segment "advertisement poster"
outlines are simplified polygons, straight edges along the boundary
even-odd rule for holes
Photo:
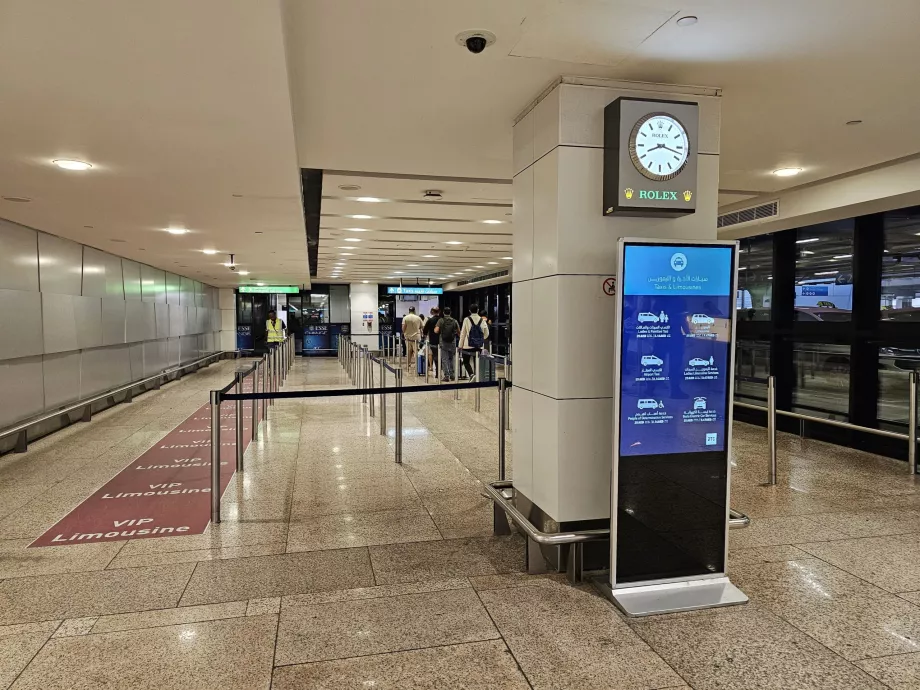
[[[698,246],[627,244],[624,249],[619,422],[619,456],[678,454],[726,450],[728,393],[730,384],[729,357],[732,336],[734,255],[732,246]]]
[[[303,342],[303,352],[304,356],[326,355],[330,347],[330,341],[329,326],[325,324],[309,325],[304,327]]]

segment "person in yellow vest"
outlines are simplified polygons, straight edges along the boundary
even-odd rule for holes
[[[277,313],[273,310],[269,312],[269,318],[266,323],[267,341],[269,348],[277,347],[280,343],[284,341],[285,333],[285,323],[281,320],[277,318]]]

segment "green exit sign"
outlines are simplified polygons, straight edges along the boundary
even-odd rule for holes
[[[240,286],[238,291],[242,294],[298,294],[301,289],[297,286]]]

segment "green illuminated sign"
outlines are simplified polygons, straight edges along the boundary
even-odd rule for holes
[[[253,286],[239,286],[239,293],[244,294],[298,294],[301,289],[297,286]]]

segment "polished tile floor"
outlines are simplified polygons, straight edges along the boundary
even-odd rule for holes
[[[745,607],[627,621],[588,586],[571,588],[556,576],[534,577],[522,573],[523,547],[520,537],[491,537],[491,509],[479,482],[497,479],[497,403],[494,391],[483,391],[481,415],[473,411],[471,394],[433,393],[405,395],[405,464],[394,464],[392,398],[386,437],[358,398],[329,398],[280,402],[271,409],[261,440],[249,447],[245,475],[235,477],[223,499],[223,521],[203,535],[29,549],[30,542],[202,404],[208,391],[228,381],[234,363],[226,361],[33,444],[28,454],[0,457],[0,689],[108,688],[331,689],[355,688],[432,689],[828,689],[920,689],[920,484],[901,463],[790,436],[780,437],[780,485],[763,488],[766,460],[763,430],[736,424],[732,504],[753,517],[752,527],[731,533],[730,576],[752,599]],[[317,389],[348,385],[335,360],[298,362],[286,389]]]

